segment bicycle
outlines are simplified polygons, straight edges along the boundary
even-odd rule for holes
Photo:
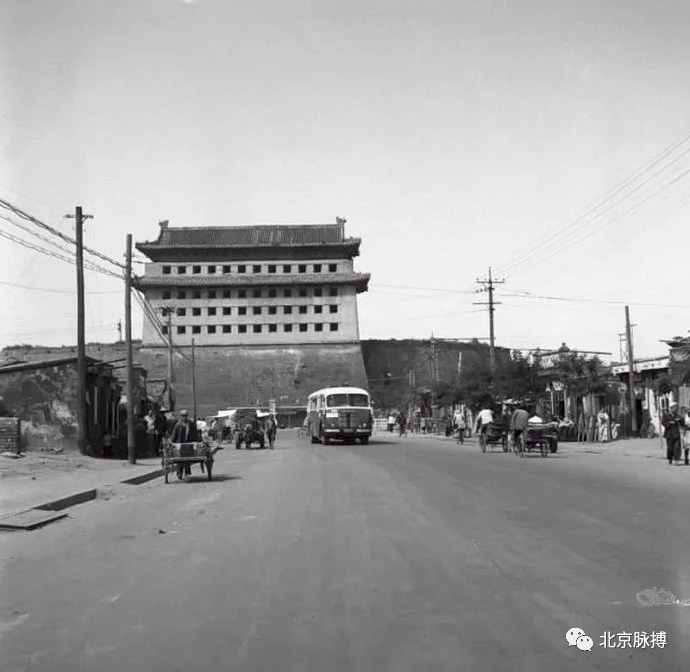
[[[456,444],[460,444],[464,445],[464,442],[465,428],[456,428],[455,433],[455,438]]]

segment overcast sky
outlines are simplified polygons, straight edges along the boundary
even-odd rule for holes
[[[361,338],[487,337],[489,321],[475,282],[493,266],[501,280],[496,315],[497,344],[512,348],[569,346],[618,355],[626,301],[631,307],[637,357],[666,353],[660,340],[690,330],[688,284],[690,189],[690,41],[690,3],[680,0],[133,0],[1,0],[0,11],[0,196],[71,236],[73,223],[62,218],[78,204],[95,217],[86,225],[85,244],[122,260],[128,231],[138,240],[155,238],[162,218],[174,226],[220,226],[271,223],[325,223],[345,216],[347,234],[364,239],[356,268],[372,274],[370,290],[359,298]],[[0,237],[1,324],[0,343],[71,344],[75,343],[75,267]],[[124,309],[120,280],[87,272],[87,339],[113,341]],[[17,218],[0,219],[0,232],[48,246],[16,226]],[[135,335],[140,335],[141,316],[136,308]]]

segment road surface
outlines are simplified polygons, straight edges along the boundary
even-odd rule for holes
[[[646,589],[666,589],[682,600],[690,597],[690,468],[670,467],[661,459],[623,458],[561,446],[558,455],[519,458],[500,452],[481,454],[474,441],[460,447],[449,439],[381,436],[368,446],[315,445],[284,431],[275,451],[222,451],[216,464],[218,479],[119,487],[110,497],[71,509],[70,518],[33,532],[0,534],[0,669],[4,672],[201,672],[222,670],[300,672],[420,672],[471,671],[690,670],[690,605],[642,606]],[[591,652],[567,645],[565,633],[579,627],[594,641]],[[609,649],[600,645],[606,632],[614,635]]]

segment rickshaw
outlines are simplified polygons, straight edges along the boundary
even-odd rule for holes
[[[547,457],[551,449],[553,438],[553,430],[549,424],[533,424],[527,426],[522,432],[518,438],[517,442],[513,443],[513,449],[516,455],[520,457],[524,457],[525,453],[539,450],[543,458]]]
[[[480,448],[484,454],[488,446],[495,448],[499,446],[503,448],[503,452],[508,452],[508,435],[506,426],[502,423],[492,422],[488,425],[486,432],[480,432],[478,439]]]
[[[169,473],[176,472],[178,480],[183,480],[185,475],[186,467],[196,463],[200,465],[202,474],[206,472],[208,480],[212,480],[214,454],[222,448],[217,444],[213,447],[210,441],[183,443],[174,443],[166,438],[163,443],[162,465],[165,483],[169,483]]]

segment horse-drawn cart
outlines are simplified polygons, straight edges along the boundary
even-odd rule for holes
[[[214,454],[221,449],[219,445],[212,446],[210,442],[176,443],[165,440],[163,447],[162,466],[164,473],[165,484],[169,483],[169,474],[175,471],[179,480],[190,474],[192,464],[200,464],[202,474],[206,472],[208,480],[212,481],[212,474],[214,458]]]

